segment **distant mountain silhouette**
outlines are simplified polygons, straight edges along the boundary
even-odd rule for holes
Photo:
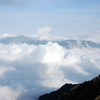
[[[62,41],[58,40],[56,41],[52,41],[50,42],[57,43],[61,46],[62,46],[67,49],[78,48],[100,48],[100,43],[96,43],[91,41],[82,40],[78,41],[80,40],[76,40],[72,39],[73,40],[60,40]],[[48,42],[50,41],[44,40],[35,40],[31,38],[26,36],[20,35],[21,36],[13,37],[9,37],[4,39],[0,41],[0,43],[7,44],[21,44],[25,43],[29,45],[35,44],[34,45],[44,44],[42,45],[44,45]]]
[[[77,48],[100,48],[100,43],[96,43],[91,41],[83,40],[79,40],[81,41],[77,40],[71,39],[73,40],[67,40],[61,41],[57,41],[58,44],[68,49]]]
[[[31,45],[32,44],[37,45],[42,44],[46,44],[48,42],[46,40],[40,41],[42,40],[34,40],[31,38],[26,36],[20,35],[21,36],[13,37],[9,37],[4,39],[0,41],[0,43],[7,44],[21,44],[25,43]]]
[[[39,97],[39,100],[100,100],[100,75],[97,77],[96,77],[90,81],[87,81],[83,83],[79,84],[77,84],[77,85],[73,87],[73,85],[70,84],[70,85],[67,84],[63,86],[62,85],[63,89],[60,88],[60,89],[54,92],[49,93],[51,94],[46,94],[42,96]],[[63,95],[57,94],[59,95],[56,95],[59,90],[60,90],[60,94],[62,92],[62,90],[66,90],[66,91],[63,91],[64,92]],[[70,87],[72,86],[73,88]],[[67,92],[67,88],[68,90]]]

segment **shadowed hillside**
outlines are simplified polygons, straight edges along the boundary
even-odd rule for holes
[[[59,89],[56,91],[54,91],[49,94],[44,94],[44,95],[39,97],[39,100],[55,100],[59,97],[58,96],[63,94],[69,91],[72,87],[77,86],[75,85],[70,84],[66,84],[64,85]]]
[[[61,87],[61,88],[56,91],[49,93],[51,94],[46,94],[42,96],[39,97],[39,100],[100,100],[100,75],[97,77],[96,77],[90,81],[87,81],[83,83],[75,85],[70,84],[66,84]]]
[[[96,77],[90,81],[85,82],[76,86],[72,88],[70,92],[64,94],[57,99],[58,100],[74,100],[72,99],[77,100],[100,100],[100,95],[99,97],[100,93],[100,75],[97,77]]]

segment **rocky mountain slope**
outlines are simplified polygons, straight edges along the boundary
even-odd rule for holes
[[[52,93],[44,95],[39,98],[39,100],[95,100],[100,100],[100,75],[97,77],[96,77],[90,81],[87,81],[83,83],[79,84],[78,84],[72,88],[70,87],[69,86],[70,91],[69,92],[67,91],[61,95],[59,93],[59,97],[58,95],[57,99],[55,97],[55,95],[56,93],[51,96],[50,96]],[[64,87],[66,91],[68,87],[66,89],[63,85],[63,89]],[[56,91],[57,92],[60,90]],[[51,97],[53,98],[50,98]]]
[[[49,94],[44,94],[44,95],[39,97],[39,100],[55,100],[61,95],[69,91],[72,87],[76,86],[77,85],[70,84],[66,84],[64,85],[59,89],[56,91],[54,91]]]
[[[41,41],[39,40],[35,40],[31,38],[26,36],[20,35],[21,36],[13,37],[9,37],[4,39],[0,41],[0,43],[7,44],[21,44],[25,43],[31,45],[32,44],[37,45],[42,44],[46,44],[48,42],[45,40]]]
[[[67,49],[78,48],[100,48],[100,43],[96,43],[91,41],[82,40],[78,41],[80,40],[76,40],[72,39],[73,40],[68,40],[56,41],[52,41],[50,42],[57,43]],[[31,45],[32,44],[36,45],[43,44],[44,45],[48,42],[50,41],[44,40],[35,40],[31,38],[26,36],[20,35],[21,36],[13,37],[9,37],[4,39],[0,41],[0,43],[7,44],[21,44],[25,43]]]
[[[100,44],[99,43],[91,42],[93,41],[80,40],[81,41],[77,40],[65,40],[63,41],[57,41],[58,44],[68,49],[77,48],[100,48]]]

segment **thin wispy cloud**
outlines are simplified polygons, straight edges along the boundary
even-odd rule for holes
[[[80,11],[91,12],[89,11],[93,12],[98,11],[96,12],[100,11],[100,9],[58,9],[59,11],[66,12],[82,12]]]
[[[49,32],[51,31],[51,27],[47,26],[45,26],[43,27],[38,29],[37,33],[38,35],[41,40],[48,40],[50,37],[50,33]]]
[[[19,34],[28,35],[28,34],[32,36],[33,34],[37,34],[37,30],[41,27],[48,26],[52,28],[48,35],[46,33],[46,37],[43,38],[50,37],[55,37],[55,36],[59,37],[61,36],[67,38],[71,31],[72,36],[74,36],[75,29],[76,30],[82,29],[83,31],[88,29],[90,30],[94,29],[96,30],[100,30],[99,27],[100,17],[99,19],[100,13],[99,14],[100,9],[99,4],[100,2],[97,0],[90,2],[90,0],[84,0],[86,1],[80,0],[41,0],[43,1],[39,0],[0,0],[0,17],[1,15],[0,20],[2,24],[0,24],[1,29],[0,30],[0,35],[2,35],[5,33],[7,33],[17,35]],[[21,10],[19,9],[22,8]],[[73,33],[72,31],[73,29]],[[95,33],[94,34],[95,36]]]

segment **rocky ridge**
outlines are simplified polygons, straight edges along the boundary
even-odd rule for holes
[[[59,94],[57,96],[56,95],[57,93],[59,90],[56,91],[49,94],[46,94],[40,97],[39,100],[100,100],[100,75],[97,77],[96,77],[89,81],[85,81],[84,83],[78,84],[74,86],[73,84],[72,87],[70,87],[69,86],[71,86],[71,84],[68,86],[69,85],[67,84],[61,87],[60,89],[63,87],[63,89],[67,90],[63,92],[65,93],[61,94],[63,95]],[[65,87],[66,85],[67,85],[67,87]],[[59,91],[62,92],[62,91],[63,90]],[[54,97],[56,96],[56,98]]]
[[[96,43],[91,41],[83,40],[77,40],[71,39],[69,40],[60,40],[52,41],[50,42],[56,43],[63,47],[67,49],[80,48],[99,48],[100,50],[100,43]],[[47,40],[36,40],[26,36],[20,35],[21,36],[13,37],[9,37],[2,40],[0,40],[0,43],[7,44],[5,45],[12,44],[19,44],[17,45],[21,44],[25,44],[24,43],[29,45],[33,45],[31,44],[36,45],[42,44],[43,45],[44,45],[48,43],[49,42],[51,41]]]

